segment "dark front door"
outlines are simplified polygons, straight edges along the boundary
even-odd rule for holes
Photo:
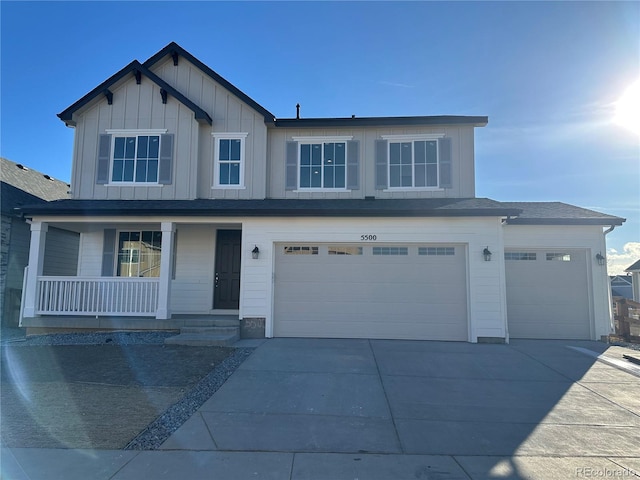
[[[241,250],[241,230],[218,230],[216,244],[215,274],[214,293],[214,309],[239,309],[240,278]]]

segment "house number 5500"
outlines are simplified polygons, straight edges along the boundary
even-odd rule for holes
[[[364,234],[366,235],[361,235],[361,241],[373,241],[377,240],[377,235],[373,234]]]

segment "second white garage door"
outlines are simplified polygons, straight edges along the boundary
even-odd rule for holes
[[[586,253],[584,250],[540,250],[523,248],[516,250],[505,250],[505,259],[507,306],[509,333],[512,338],[565,339],[591,339],[591,322]]]
[[[294,244],[276,244],[274,330],[275,336],[296,337],[418,339],[467,341],[468,337],[465,248],[459,245],[362,245]]]

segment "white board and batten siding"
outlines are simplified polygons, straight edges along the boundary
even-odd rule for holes
[[[597,340],[611,332],[611,306],[606,266],[598,265],[594,255],[607,251],[601,226],[533,226],[505,225],[504,230],[505,254],[529,254],[529,260],[505,260],[507,286],[507,309],[509,321],[509,335],[514,338],[582,339]],[[560,258],[559,254],[565,254],[565,259]]]
[[[264,116],[242,101],[184,58],[180,58],[176,67],[171,58],[152,66],[152,71],[173,86],[205,111],[211,116],[213,125],[201,125],[199,129],[197,198],[242,199],[263,199],[266,195],[266,159],[267,129]],[[214,139],[211,133],[246,133],[245,143],[244,176],[242,188],[212,188],[214,184]]]
[[[363,198],[367,196],[375,196],[379,198],[462,198],[475,196],[474,164],[474,126],[434,126],[432,127],[342,128],[310,128],[304,129],[284,128],[270,129],[268,133],[269,137],[268,164],[268,197],[273,198]],[[452,188],[405,191],[393,191],[376,189],[376,179],[375,142],[384,135],[419,135],[422,134],[443,134],[451,140]],[[359,160],[359,188],[340,192],[316,192],[292,191],[285,188],[287,142],[296,137],[313,137],[336,137],[347,136],[358,142]]]
[[[452,246],[456,251],[455,259],[421,257],[423,262],[454,262],[443,277],[446,289],[457,290],[451,297],[457,305],[447,310],[446,302],[434,298],[430,299],[441,304],[441,313],[461,316],[452,322],[457,326],[438,329],[438,319],[434,316],[425,328],[414,322],[400,322],[391,330],[381,323],[373,325],[368,334],[354,324],[332,330],[327,326],[324,336],[346,336],[398,338],[438,337],[442,339],[477,341],[478,337],[506,338],[506,313],[502,262],[485,262],[482,257],[482,249],[488,245],[501,245],[499,220],[495,218],[440,218],[436,219],[412,218],[377,218],[374,223],[369,219],[350,218],[340,219],[311,218],[307,219],[260,218],[246,220],[243,224],[243,279],[241,295],[241,317],[266,317],[266,336],[278,335],[278,300],[287,301],[287,288],[295,289],[291,298],[309,289],[296,280],[304,279],[305,266],[285,266],[279,259],[282,247],[286,245],[317,245],[325,249],[327,245],[361,246],[367,249],[367,255],[346,262],[360,262],[365,277],[377,276],[387,269],[398,281],[413,281],[436,292],[433,269],[415,269],[417,247]],[[394,262],[392,258],[372,257],[373,246],[408,246],[415,254],[410,263]],[[345,260],[325,257],[312,269],[307,270],[307,287],[312,288],[314,272],[324,281],[332,278],[332,263]],[[397,316],[429,318],[421,313],[420,300],[415,294],[420,288],[409,289],[415,306],[404,305]],[[365,301],[372,289],[381,288],[373,280],[352,293]],[[320,287],[326,301],[330,288],[340,292],[341,285]],[[357,275],[357,270],[341,267],[339,276]],[[251,250],[255,244],[260,248],[260,257],[255,260],[251,258]],[[390,287],[388,296],[403,295],[402,288]],[[301,335],[322,333],[310,327],[302,327]],[[347,304],[345,308],[356,308],[346,293],[340,301]],[[375,235],[374,241],[363,241],[362,235]],[[308,314],[306,318],[311,320],[314,315]]]

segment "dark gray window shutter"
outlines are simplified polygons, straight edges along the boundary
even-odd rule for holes
[[[167,185],[172,183],[173,159],[173,152],[174,134],[162,134],[161,139],[159,164],[158,179],[158,183]]]
[[[103,237],[102,271],[102,277],[110,277],[114,276],[114,270],[116,243],[116,229],[105,229]]]
[[[96,184],[105,184],[109,183],[110,164],[111,134],[102,134],[99,136],[98,155],[97,163]]]
[[[445,137],[439,139],[439,161],[440,173],[439,186],[442,188],[452,188],[452,172],[451,149],[451,138]]]
[[[386,189],[388,185],[387,175],[388,171],[388,144],[387,140],[375,140],[376,181],[376,189]]]
[[[298,185],[298,142],[288,141],[286,144],[285,181],[285,190],[296,190]]]
[[[347,141],[347,181],[346,183],[347,189],[355,190],[359,189],[359,141]]]

